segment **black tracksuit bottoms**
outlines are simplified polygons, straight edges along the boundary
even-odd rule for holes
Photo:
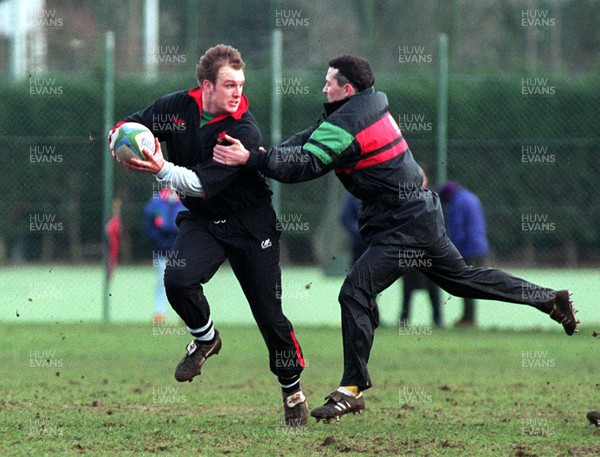
[[[281,381],[300,374],[305,364],[300,346],[294,334],[292,325],[283,313],[281,301],[281,280],[279,235],[276,216],[270,204],[219,220],[208,220],[197,216],[188,211],[180,212],[177,219],[179,231],[168,260],[164,277],[166,293],[172,307],[190,329],[199,329],[211,323],[210,308],[201,286],[210,280],[227,259],[250,305],[252,313],[268,349],[270,369]]]
[[[378,243],[374,241],[354,265],[342,285],[339,296],[341,311],[344,357],[344,372],[340,385],[347,386],[356,385],[362,390],[372,386],[367,367],[374,336],[379,320],[376,297],[398,279],[407,268],[419,269],[449,294],[459,297],[493,300],[530,305],[548,314],[554,302],[555,290],[541,287],[512,276],[501,270],[468,266],[449,238],[444,234],[432,245],[422,248]]]

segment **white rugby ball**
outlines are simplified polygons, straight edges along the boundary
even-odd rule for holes
[[[116,135],[113,148],[117,160],[121,162],[127,162],[133,157],[145,160],[147,159],[142,152],[142,148],[148,148],[153,154],[155,151],[155,138],[151,131],[145,126],[139,123],[133,122],[127,122],[120,125],[115,133]]]

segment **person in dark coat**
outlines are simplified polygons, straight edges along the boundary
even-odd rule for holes
[[[375,78],[368,62],[360,57],[346,55],[330,60],[323,91],[327,99],[325,107],[327,116],[324,121],[292,136],[282,144],[265,151],[257,147],[248,149],[234,137],[225,135],[231,145],[215,145],[212,158],[219,163],[235,167],[242,165],[282,182],[300,182],[317,178],[333,171],[348,191],[362,201],[359,219],[360,233],[369,246],[345,278],[338,297],[341,308],[344,366],[340,387],[327,396],[325,404],[311,411],[311,415],[317,419],[330,420],[346,414],[358,412],[365,408],[363,391],[371,387],[372,383],[367,367],[379,318],[376,297],[403,275],[407,268],[418,268],[447,292],[457,296],[501,301],[532,306],[561,324],[569,336],[577,330],[577,321],[568,290],[556,290],[533,284],[497,269],[472,267],[468,265],[446,234],[441,206],[437,193],[424,186],[424,176],[390,110],[386,95],[374,89]]]

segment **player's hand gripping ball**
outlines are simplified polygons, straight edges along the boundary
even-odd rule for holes
[[[118,162],[126,162],[135,157],[145,161],[146,159],[141,148],[146,148],[154,154],[155,150],[155,141],[154,136],[150,130],[145,126],[139,123],[133,122],[127,122],[120,125],[110,136],[110,148],[111,152]]]

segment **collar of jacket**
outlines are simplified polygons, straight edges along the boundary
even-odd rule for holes
[[[236,112],[229,114],[229,113],[220,115],[214,118],[207,123],[208,124],[219,122],[229,116],[233,117],[234,119],[239,120],[246,111],[248,111],[249,106],[249,102],[245,95],[242,94],[240,103]],[[202,119],[202,89],[199,87],[197,87],[188,91],[188,95],[194,99],[198,107],[200,119]]]
[[[350,96],[338,101],[324,103],[325,110],[327,118],[329,116],[338,109],[346,103],[352,99],[359,96],[368,94],[372,94],[375,92],[374,87],[370,87],[360,92],[358,92]]]

